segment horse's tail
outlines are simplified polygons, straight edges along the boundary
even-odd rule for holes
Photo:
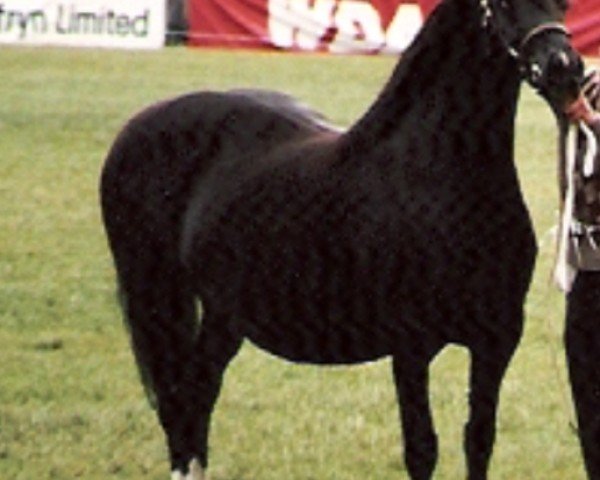
[[[186,269],[180,260],[179,251],[181,221],[191,192],[191,173],[185,170],[196,169],[186,160],[178,161],[177,154],[171,140],[153,130],[152,120],[156,115],[145,113],[133,119],[122,131],[113,145],[106,159],[101,178],[100,191],[103,219],[117,273],[122,310],[142,379],[151,403],[155,406],[157,397],[173,395],[184,386],[186,365],[191,358],[198,325],[196,301]]]

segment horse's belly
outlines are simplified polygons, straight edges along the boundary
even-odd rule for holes
[[[322,364],[349,364],[375,360],[391,353],[393,346],[400,334],[398,327],[390,323],[390,319],[383,316],[376,307],[360,295],[340,301],[345,297],[336,299],[327,297],[318,299],[310,296],[297,296],[290,292],[277,292],[265,291],[261,297],[250,299],[239,311],[237,317],[241,322],[241,329],[245,337],[264,350],[291,361]]]
[[[352,332],[341,330],[328,332],[304,330],[293,326],[274,330],[251,328],[246,337],[254,344],[260,348],[272,354],[290,361],[301,363],[339,365],[360,363],[377,360],[392,353],[389,339],[375,339],[369,336],[361,337],[354,336]]]

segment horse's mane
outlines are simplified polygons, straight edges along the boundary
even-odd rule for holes
[[[485,31],[483,25],[483,13],[477,0],[444,0],[432,13],[415,39],[401,57],[388,81],[371,107],[355,124],[350,130],[350,137],[362,144],[372,143],[372,138],[385,136],[385,129],[394,129],[400,118],[416,105],[424,104],[424,100],[431,91],[439,91],[441,83],[449,83],[458,75],[463,76],[467,70],[478,68],[473,65],[480,65],[483,56],[491,54],[496,59],[504,53],[499,49],[492,51],[495,41]],[[480,76],[481,72],[473,71],[471,76],[476,77]]]

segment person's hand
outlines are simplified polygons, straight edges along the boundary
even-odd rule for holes
[[[590,102],[583,92],[579,98],[568,106],[565,111],[568,118],[573,122],[582,121],[588,125],[600,123],[600,113],[592,108]]]
[[[586,74],[579,98],[565,108],[565,113],[572,122],[576,122],[581,121],[590,126],[595,125],[600,125],[600,112],[598,111],[600,107],[600,71],[595,69]]]

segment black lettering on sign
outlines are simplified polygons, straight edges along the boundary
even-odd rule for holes
[[[126,14],[118,14],[111,10],[102,10],[95,12],[78,10],[75,5],[66,6],[61,4],[58,8],[56,20],[56,32],[62,34],[71,34],[86,35],[90,34],[99,35],[110,35],[143,37],[147,37],[149,33],[150,12],[147,8],[142,14],[138,15],[130,16]]]
[[[48,21],[44,10],[34,10],[27,12],[11,9],[7,9],[0,2],[0,33],[11,33],[17,30],[21,39],[25,38],[29,32],[37,34],[48,32]]]

